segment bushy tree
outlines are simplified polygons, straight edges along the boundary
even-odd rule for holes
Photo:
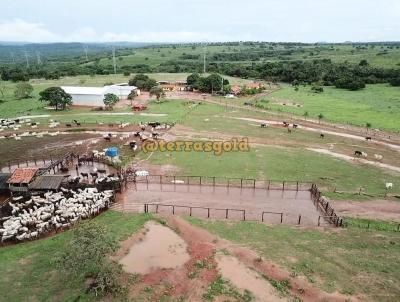
[[[109,256],[117,250],[118,246],[117,242],[112,238],[105,227],[95,222],[86,222],[77,226],[73,231],[72,238],[67,244],[64,249],[60,254],[57,261],[58,266],[63,272],[65,278],[73,280],[77,278],[90,278],[91,282],[88,285],[88,290],[94,292],[96,296],[110,293],[115,294],[123,292],[124,288],[121,282],[122,272],[121,268],[110,260]]]
[[[335,83],[335,87],[344,89],[348,89],[354,91],[360,90],[366,87],[365,82],[362,81],[362,80],[355,78],[340,78],[342,79],[338,79]]]
[[[119,99],[117,95],[110,93],[108,93],[104,95],[104,97],[103,101],[106,106],[110,109],[112,110],[114,105],[119,101]]]
[[[127,99],[131,101],[131,107],[133,102],[133,101],[138,95],[137,96],[137,92],[136,90],[132,90],[128,96]]]
[[[39,93],[40,97],[39,101],[42,101],[47,102],[49,106],[53,106],[56,110],[60,109],[64,110],[68,105],[72,105],[72,96],[64,91],[62,88],[58,87],[50,87]]]
[[[22,82],[15,85],[14,95],[17,100],[25,99],[30,98],[32,93],[34,89],[32,85],[26,82]]]
[[[156,96],[157,100],[158,103],[160,99],[161,98],[165,96],[165,92],[163,90],[160,86],[155,86],[151,88],[150,93],[150,97],[155,96]]]
[[[137,74],[136,76],[129,80],[129,85],[138,87],[141,90],[146,91],[150,91],[151,88],[155,86],[157,86],[157,81],[154,79],[150,78],[146,75],[142,74]]]

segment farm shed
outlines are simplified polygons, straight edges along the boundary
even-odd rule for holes
[[[11,176],[7,181],[10,190],[16,192],[27,192],[29,183],[33,180],[39,169],[37,168],[18,168],[13,172]]]
[[[0,194],[7,194],[9,190],[9,186],[7,182],[11,176],[11,173],[0,173]]]
[[[136,91],[139,96],[140,90],[134,86],[130,86],[126,83],[122,83],[120,84],[112,85],[101,87],[92,87],[70,86],[63,86],[61,87],[64,91],[72,96],[73,105],[84,106],[104,106],[103,99],[104,101],[104,95],[110,93],[117,95],[121,99],[126,99],[133,89]]]
[[[39,191],[58,191],[61,185],[65,178],[65,176],[63,175],[43,175],[36,178],[29,184],[29,188],[30,190]]]

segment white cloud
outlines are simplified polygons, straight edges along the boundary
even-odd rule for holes
[[[64,36],[53,32],[47,28],[43,23],[33,23],[20,19],[14,19],[12,20],[0,22],[0,41],[33,42],[115,42],[119,41],[138,42],[180,42],[203,41],[227,41],[232,39],[228,35],[213,33],[186,31],[143,32],[134,34],[110,32],[98,33],[93,27],[82,27]]]
[[[30,23],[25,21],[17,18],[12,20],[0,22],[0,41],[29,41],[40,42],[53,41],[57,39],[57,36],[46,28],[43,23]]]

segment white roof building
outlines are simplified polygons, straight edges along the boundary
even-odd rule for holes
[[[70,86],[60,86],[64,91],[72,96],[73,105],[82,106],[95,106],[97,107],[104,106],[104,95],[108,93],[112,93],[116,95],[121,99],[126,99],[132,90],[136,90],[136,91],[139,96],[140,92],[135,86],[130,86],[126,83],[122,83],[100,87],[92,87]]]

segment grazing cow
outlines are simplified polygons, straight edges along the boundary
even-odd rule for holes
[[[136,142],[130,142],[129,145],[132,149],[133,148],[136,146]]]
[[[366,137],[366,139],[365,137],[366,141],[371,141],[372,139],[372,137]]]
[[[154,128],[161,125],[160,122],[149,122],[148,125]]]
[[[141,132],[137,131],[138,132],[134,132],[134,137],[140,137],[141,136]]]
[[[354,152],[354,155],[358,157],[361,156],[362,156],[362,152],[357,150]]]
[[[69,171],[68,167],[62,166],[60,169],[61,172],[65,173]]]
[[[293,128],[295,129],[298,128],[298,124],[293,124]]]
[[[96,171],[100,174],[106,174],[106,170],[104,169],[99,169]]]
[[[383,158],[383,156],[379,154],[374,154],[375,159],[380,160],[384,159]]]
[[[107,136],[108,137],[104,137],[105,140],[109,142],[111,141],[111,137]]]
[[[90,174],[92,178],[98,178],[98,173],[96,172],[91,172]]]
[[[262,123],[261,126],[261,128],[267,128],[267,124],[266,123]]]
[[[36,126],[38,124],[36,122],[32,122],[31,125],[32,126]]]
[[[89,174],[88,176],[88,173],[80,173],[83,178],[88,178]]]
[[[115,177],[115,173],[111,174],[108,174],[110,175],[106,176],[110,178]]]
[[[81,123],[77,122],[79,123],[76,123],[77,126],[81,126]]]
[[[152,134],[152,138],[157,139],[159,136],[159,134],[155,132],[153,133]]]
[[[72,125],[68,123],[67,125],[66,123],[66,127],[72,127]]]
[[[77,124],[78,124],[78,121],[77,120],[73,120],[74,123]]]
[[[387,191],[388,189],[392,189],[393,187],[393,183],[386,183],[386,187]]]
[[[289,127],[289,123],[288,123],[285,121],[283,121],[283,126],[285,127]]]
[[[320,134],[320,138],[323,138],[321,139],[325,138],[325,135],[324,134]]]

